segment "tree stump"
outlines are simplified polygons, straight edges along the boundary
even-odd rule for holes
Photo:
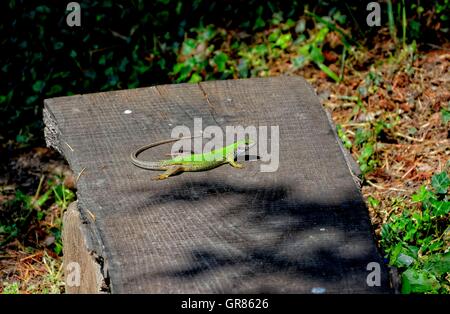
[[[65,213],[63,235],[66,280],[74,273],[68,265],[79,265],[81,279],[77,285],[67,283],[67,292],[156,293],[391,293],[389,274],[375,243],[368,212],[353,174],[354,164],[344,152],[325,112],[311,86],[300,77],[278,77],[272,78],[203,82],[199,84],[179,84],[55,98],[45,100],[44,116],[46,141],[63,155],[77,177],[77,202]],[[260,161],[245,162],[243,170],[224,165],[208,172],[186,173],[161,181],[150,180],[156,173],[137,168],[130,163],[129,152],[147,143],[169,138],[174,126],[185,125],[193,129],[194,118],[202,118],[203,125],[279,126],[279,169],[275,172],[259,172]],[[170,147],[165,146],[143,153],[142,158],[148,160],[160,160]],[[374,271],[379,274],[380,284],[368,285]]]

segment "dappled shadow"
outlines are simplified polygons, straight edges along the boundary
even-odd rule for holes
[[[299,190],[287,185],[261,186],[245,186],[241,183],[228,184],[218,180],[199,181],[176,183],[170,185],[170,190],[148,197],[142,207],[152,211],[154,206],[175,209],[188,220],[190,216],[195,216],[208,210],[212,205],[220,208],[213,213],[209,213],[214,219],[202,221],[205,229],[212,229],[211,238],[206,241],[195,238],[188,238],[183,244],[180,260],[172,264],[168,262],[152,271],[139,274],[148,280],[165,283],[170,293],[172,285],[194,284],[200,286],[206,281],[213,292],[234,292],[241,291],[252,292],[271,291],[310,292],[313,287],[325,287],[328,292],[386,292],[388,283],[386,268],[382,270],[382,288],[367,288],[366,279],[368,274],[366,267],[369,262],[381,262],[372,237],[367,211],[361,199],[350,195],[340,202],[330,201],[325,198],[313,202],[307,195],[300,195]],[[183,230],[178,236],[183,237]],[[279,288],[284,285],[290,288]]]

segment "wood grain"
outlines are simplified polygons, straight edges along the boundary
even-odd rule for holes
[[[63,154],[76,174],[84,170],[77,184],[78,210],[83,220],[89,220],[88,211],[96,216],[83,231],[90,244],[90,250],[104,261],[102,269],[112,293],[258,293],[262,292],[285,293],[310,293],[315,288],[325,288],[327,293],[390,293],[388,273],[375,244],[367,209],[325,113],[312,88],[300,77],[278,77],[273,78],[206,82],[199,84],[180,84],[48,99],[45,103],[44,117],[47,142]],[[271,173],[259,172],[259,162],[247,162],[244,169],[235,169],[226,165],[207,172],[182,174],[165,181],[151,181],[155,173],[134,167],[129,160],[130,151],[149,142],[169,138],[173,127],[179,125],[193,126],[193,118],[203,118],[203,125],[244,125],[280,125],[280,165],[278,171]],[[370,287],[366,284],[367,266],[371,261],[381,264],[381,287]],[[142,158],[152,160],[160,158],[170,147],[143,153]],[[71,247],[65,247],[65,254],[70,254]]]

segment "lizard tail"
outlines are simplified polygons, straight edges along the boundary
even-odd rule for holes
[[[154,147],[161,145],[175,142],[179,140],[188,139],[190,139],[202,136],[203,135],[198,135],[200,136],[195,136],[183,137],[174,139],[170,139],[156,142],[149,144],[143,146],[134,151],[132,151],[130,155],[131,161],[135,166],[148,170],[166,170],[166,166],[165,168],[161,163],[162,162],[152,161],[143,161],[138,159],[138,155],[147,150]]]

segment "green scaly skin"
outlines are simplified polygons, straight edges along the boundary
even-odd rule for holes
[[[164,173],[153,178],[155,180],[161,180],[166,179],[171,176],[183,172],[190,172],[205,171],[213,169],[227,163],[236,168],[241,168],[244,166],[234,161],[236,157],[245,152],[245,148],[255,144],[249,140],[241,140],[222,148],[214,150],[208,153],[196,154],[184,154],[167,160],[153,161],[142,161],[137,158],[139,154],[148,149],[154,147],[164,144],[175,142],[181,139],[187,139],[185,138],[180,138],[178,139],[170,139],[149,144],[142,147],[131,153],[131,162],[136,166],[148,170],[166,171]]]

